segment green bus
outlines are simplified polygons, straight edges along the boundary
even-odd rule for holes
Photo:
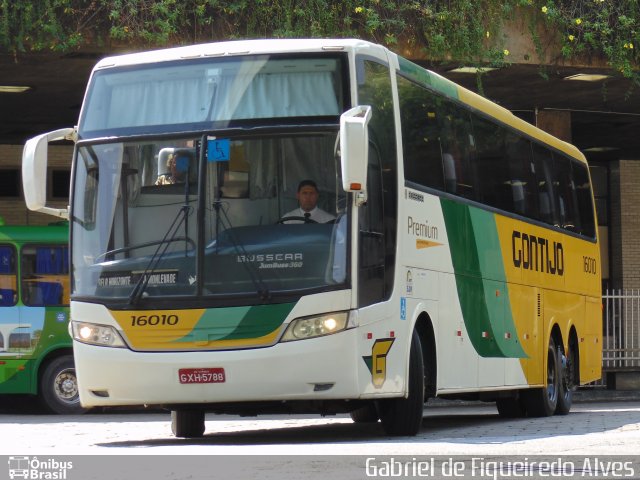
[[[69,311],[69,291],[68,224],[63,222],[45,226],[20,226],[4,225],[4,221],[0,218],[0,394],[25,394],[36,395],[44,408],[49,412],[63,414],[80,413],[82,409],[79,401],[71,338],[68,333]]]

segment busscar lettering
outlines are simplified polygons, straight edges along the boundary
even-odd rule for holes
[[[255,262],[278,262],[303,261],[303,253],[278,253],[276,254],[259,254],[237,255],[236,259],[238,263]]]
[[[564,272],[564,252],[562,242],[551,241],[543,237],[517,231],[513,231],[512,236],[512,256],[514,267],[554,275],[563,276]]]

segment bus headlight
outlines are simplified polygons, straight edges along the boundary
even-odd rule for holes
[[[82,322],[72,321],[71,324],[71,331],[73,339],[83,343],[102,346],[117,347],[126,347],[121,337],[118,333],[116,329],[110,326]]]
[[[329,335],[346,329],[348,324],[348,312],[335,312],[337,313],[326,314],[318,316],[298,318],[291,321],[284,334],[281,340],[283,342],[312,338],[322,336]]]

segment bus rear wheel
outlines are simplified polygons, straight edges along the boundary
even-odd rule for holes
[[[182,438],[197,438],[203,436],[205,429],[205,412],[202,410],[171,410],[171,429],[174,436]]]
[[[417,333],[414,329],[411,342],[410,353],[408,387],[409,392],[407,397],[377,400],[378,412],[385,434],[396,436],[414,436],[419,432],[422,422],[425,397],[425,372],[421,342]]]
[[[560,371],[559,376],[559,386],[558,401],[555,412],[558,415],[567,415],[570,411],[572,405],[573,391],[577,382],[575,371],[577,363],[576,354],[577,350],[571,342],[566,356],[562,349],[558,347],[557,354],[557,359]]]
[[[550,416],[555,413],[558,403],[560,388],[560,367],[558,363],[558,351],[554,339],[551,337],[547,351],[547,368],[544,388],[538,388],[527,390],[523,392],[523,399],[528,416],[535,417],[541,417]]]
[[[42,406],[49,412],[59,414],[80,414],[86,411],[80,404],[77,377],[73,357],[72,355],[63,355],[52,360],[45,366],[40,379],[39,396],[39,400]]]

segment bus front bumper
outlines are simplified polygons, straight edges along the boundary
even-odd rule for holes
[[[253,349],[199,352],[137,352],[124,348],[101,347],[74,342],[74,353],[80,391],[80,401],[84,407],[187,404],[203,404],[237,402],[346,399],[359,398],[358,372],[368,373],[366,365],[362,358],[358,358],[357,328],[318,338],[277,344],[270,347]]]

